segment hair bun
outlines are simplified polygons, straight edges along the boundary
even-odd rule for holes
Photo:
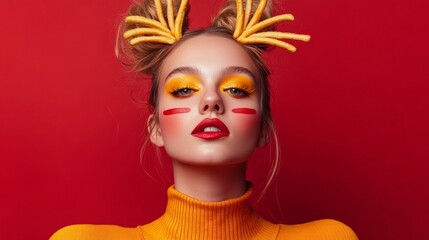
[[[231,36],[233,34],[235,29],[236,23],[237,9],[235,0],[228,0],[219,12],[217,16],[213,18],[211,26],[214,27],[219,27],[224,28],[231,32]],[[261,16],[260,21],[270,18],[272,15],[272,1],[268,1],[264,11]],[[253,16],[259,4],[260,0],[252,1],[252,7],[250,17]],[[264,30],[274,30],[274,27],[270,26]],[[243,4],[245,5],[247,1],[243,0]]]
[[[144,42],[131,46],[128,41],[124,40],[122,37],[124,32],[128,30],[140,27],[139,24],[126,24],[122,23],[119,29],[117,43],[116,54],[123,64],[131,68],[132,71],[148,74],[152,74],[157,69],[153,69],[160,61],[164,56],[166,51],[171,48],[171,45],[157,42]],[[142,0],[139,2],[135,2],[130,8],[127,15],[130,16],[140,16],[158,21],[160,21],[157,13],[155,0]],[[182,1],[180,0],[171,0],[173,6],[174,18],[177,15]],[[188,17],[188,11],[186,11],[182,27],[182,34],[187,31],[189,22]],[[167,0],[161,0],[164,18],[167,19]]]

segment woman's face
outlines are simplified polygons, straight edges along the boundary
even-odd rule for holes
[[[159,124],[151,134],[151,141],[158,146],[164,146],[168,154],[172,159],[189,164],[200,165],[225,165],[245,162],[250,156],[256,146],[264,144],[264,136],[261,136],[261,104],[260,79],[255,65],[244,49],[233,40],[218,36],[208,35],[199,35],[184,42],[173,51],[165,60],[161,68],[158,92],[159,99],[157,104]]]

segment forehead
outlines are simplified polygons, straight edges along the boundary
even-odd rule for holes
[[[251,71],[257,77],[257,69],[254,62],[242,46],[234,40],[220,36],[208,35],[200,35],[187,40],[175,48],[165,60],[161,68],[160,77],[164,81],[168,74],[177,68],[188,67],[196,68],[203,74],[213,76],[220,73],[224,69],[231,67],[242,67]]]

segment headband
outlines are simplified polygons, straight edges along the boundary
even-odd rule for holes
[[[242,0],[235,0],[237,10],[235,28],[233,36],[237,41],[243,44],[263,44],[277,46],[288,50],[292,52],[296,52],[296,47],[279,39],[288,39],[308,42],[311,39],[309,35],[275,31],[260,31],[267,27],[283,21],[294,21],[293,14],[282,14],[260,21],[260,19],[267,4],[267,0],[261,0],[253,16],[251,18],[252,0],[247,0],[245,8]],[[125,39],[131,39],[129,44],[134,45],[144,42],[156,42],[166,44],[173,44],[181,39],[182,35],[182,27],[185,16],[188,0],[182,0],[175,19],[174,17],[173,0],[167,0],[167,21],[164,17],[161,0],[154,0],[158,19],[156,20],[140,16],[129,16],[125,18],[125,24],[137,24],[143,26],[125,31],[123,35]]]

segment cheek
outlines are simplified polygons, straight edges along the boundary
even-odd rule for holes
[[[238,133],[245,139],[251,139],[249,138],[259,137],[260,127],[260,115],[256,114],[247,115],[239,114],[235,114],[238,116],[235,116],[236,120],[235,128],[236,128]]]
[[[167,139],[174,136],[179,134],[179,132],[180,128],[177,126],[180,126],[181,119],[180,116],[176,115],[172,116],[167,116],[169,117],[164,116],[160,116],[160,122],[161,132],[164,139]]]
[[[251,139],[255,139],[259,138],[260,132],[260,127],[261,115],[259,107],[257,98],[249,99],[245,101],[239,100],[241,101],[235,101],[230,103],[230,107],[231,119],[235,129],[236,129],[237,133],[243,141],[247,141]]]
[[[189,112],[192,110],[189,108],[173,108],[162,111],[160,118],[160,121],[161,131],[164,138],[167,137],[175,138],[173,137],[178,136],[183,132],[184,128],[185,130],[186,123],[189,123]]]

